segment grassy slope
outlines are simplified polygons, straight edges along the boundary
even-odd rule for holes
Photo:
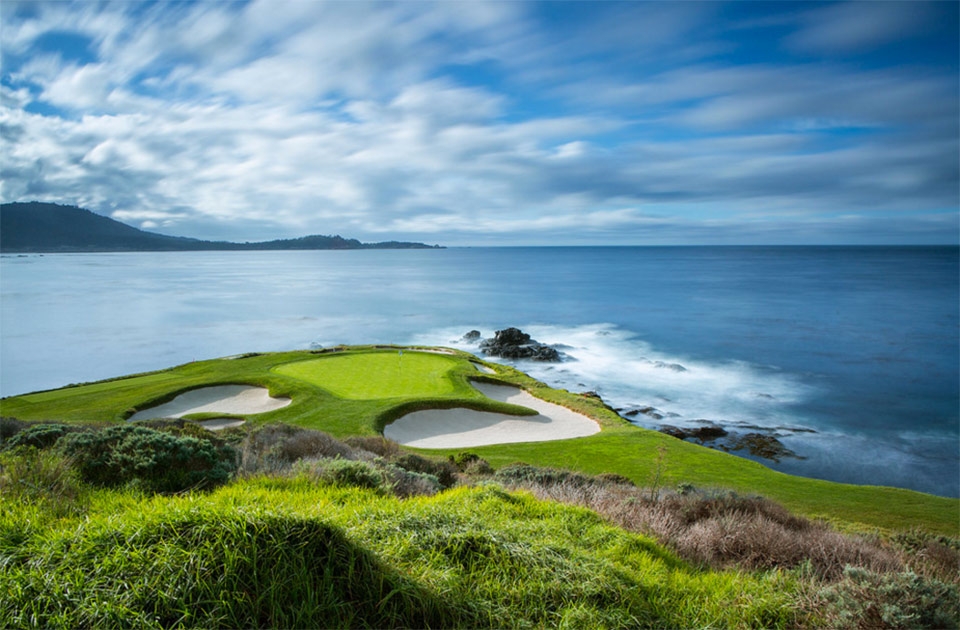
[[[326,431],[338,437],[376,434],[387,422],[412,409],[461,405],[481,409],[517,412],[518,408],[486,399],[469,385],[468,378],[484,378],[461,353],[452,356],[404,351],[401,367],[396,349],[357,348],[345,353],[313,354],[306,352],[279,353],[192,363],[161,372],[4,399],[0,404],[0,414],[31,420],[55,420],[69,422],[120,422],[134,411],[168,400],[183,391],[208,384],[245,383],[267,386],[274,396],[290,396],[294,402],[283,409],[249,418],[257,422],[285,422]],[[767,496],[800,513],[864,527],[900,530],[919,528],[956,537],[960,529],[960,501],[892,488],[846,485],[785,475],[750,461],[680,441],[659,433],[634,427],[595,400],[549,388],[516,370],[496,365],[499,378],[522,386],[539,396],[596,417],[605,430],[595,436],[564,441],[492,446],[472,449],[496,466],[520,460],[535,465],[577,469],[589,473],[616,472],[644,485],[652,482],[658,467],[663,471],[659,482],[668,488],[682,482]],[[377,390],[389,392],[389,398],[370,398]]]
[[[320,486],[303,477],[295,479],[266,478],[235,482],[210,494],[143,498],[130,493],[101,491],[92,498],[85,517],[39,519],[27,505],[0,502],[0,551],[6,562],[0,577],[0,625],[56,627],[266,627],[781,627],[798,623],[790,598],[795,586],[790,575],[776,572],[763,575],[695,570],[646,537],[613,527],[591,512],[491,488],[462,488],[428,498],[400,500],[367,490]]]

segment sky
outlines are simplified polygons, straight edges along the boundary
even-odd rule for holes
[[[317,234],[338,234],[367,241],[410,240],[447,245],[956,244],[960,238],[960,21],[957,2],[425,2],[323,2],[316,0],[55,2],[0,2],[0,201],[47,201],[80,206],[152,232],[219,240],[254,241]]]

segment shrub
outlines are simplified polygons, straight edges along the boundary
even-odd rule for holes
[[[289,469],[294,462],[306,458],[338,458],[352,460],[359,458],[353,449],[324,432],[283,424],[271,424],[259,428],[250,433],[244,441],[241,448],[241,468],[246,472],[282,472]]]
[[[495,472],[490,464],[485,460],[481,458],[479,458],[466,464],[462,471],[468,475],[491,475]]]
[[[960,621],[960,594],[956,585],[949,584],[933,579],[927,579],[911,572],[881,574],[855,567],[847,567],[840,582],[821,591],[829,626],[840,628],[957,628]]]
[[[222,444],[223,440],[219,439],[215,434],[197,423],[185,420],[181,418],[154,418],[135,422],[135,426],[142,426],[179,436],[195,437],[210,441],[216,444]]]
[[[79,429],[62,424],[48,424],[44,423],[27,426],[8,439],[4,440],[3,449],[12,449],[24,446],[28,446],[40,449],[44,449],[53,445],[64,435]]]
[[[516,463],[501,468],[496,472],[495,477],[498,481],[509,482],[517,482],[545,486],[554,486],[560,484],[571,486],[586,486],[596,484],[593,480],[582,474],[569,471],[549,468],[541,468],[522,463]]]
[[[932,577],[956,583],[960,582],[960,575],[957,570],[960,566],[960,540],[940,535],[934,535],[919,531],[897,533],[892,539],[893,544],[903,551],[907,562],[916,571],[927,577]]]
[[[0,447],[10,438],[19,432],[31,425],[31,423],[11,417],[0,416]]]
[[[435,477],[441,486],[447,488],[452,487],[456,482],[457,467],[451,461],[439,461],[433,460],[414,454],[406,454],[393,459],[391,463],[407,471],[418,473],[431,475]]]
[[[378,456],[388,459],[395,457],[400,453],[400,448],[399,444],[382,436],[352,436],[345,439],[346,444],[355,449],[363,450]]]
[[[449,462],[456,466],[460,471],[464,471],[468,465],[482,459],[476,454],[465,450],[454,455],[450,455],[448,458]]]
[[[397,496],[403,498],[414,496],[432,496],[444,488],[436,476],[428,473],[406,470],[392,464],[388,464],[381,469],[388,478],[391,491]]]
[[[389,487],[386,477],[375,465],[369,462],[338,459],[321,459],[317,460],[301,460],[293,467],[296,473],[305,473],[318,480],[331,485],[383,490]]]
[[[209,441],[191,437],[179,437],[145,427],[132,425],[120,425],[97,431],[69,434],[60,441],[64,454],[73,459],[82,478],[87,482],[103,486],[116,486],[135,482],[151,492],[176,492],[194,488],[213,486],[227,481],[235,469],[235,452],[228,446],[217,447]]]
[[[469,475],[492,475],[494,471],[487,461],[472,452],[461,452],[454,455],[450,455],[448,459],[450,463],[460,471]]]

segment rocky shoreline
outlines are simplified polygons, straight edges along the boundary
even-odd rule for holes
[[[785,446],[779,438],[794,433],[815,433],[812,429],[800,427],[769,427],[732,423],[719,424],[708,420],[693,420],[700,425],[681,427],[660,422],[665,419],[680,418],[677,414],[662,411],[652,406],[641,406],[630,408],[614,408],[607,404],[598,393],[590,391],[581,394],[600,400],[610,409],[624,418],[637,424],[638,417],[642,416],[650,421],[648,425],[656,424],[656,430],[676,438],[731,453],[747,453],[752,456],[778,463],[785,458],[806,459]],[[477,344],[484,355],[514,360],[527,360],[543,362],[563,362],[564,356],[557,348],[532,339],[530,335],[513,326],[495,332],[492,338],[483,339],[480,331],[471,330],[459,340],[464,343]],[[680,372],[688,371],[683,365],[657,362],[657,366]]]
[[[675,438],[733,453],[745,451],[751,455],[779,463],[782,458],[806,459],[785,446],[778,438],[791,433],[816,433],[811,429],[800,427],[764,427],[756,425],[746,425],[733,427],[729,424],[725,426],[709,420],[700,420],[700,426],[690,427],[680,427],[669,424],[660,424],[657,430]],[[621,416],[631,420],[641,415],[658,422],[666,417],[676,417],[676,414],[665,414],[652,407],[641,407],[628,410],[614,409]]]

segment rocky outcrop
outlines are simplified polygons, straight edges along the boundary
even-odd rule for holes
[[[516,328],[511,327],[503,330],[496,331],[494,337],[480,342],[480,348],[483,353],[490,356],[496,356],[509,359],[527,359],[546,362],[561,362],[560,353],[555,349],[532,339],[529,335]]]
[[[725,447],[724,450],[731,451],[747,450],[752,455],[779,462],[781,458],[788,457],[800,459],[805,459],[786,447],[782,442],[772,435],[759,433],[749,433],[744,435],[731,444]]]
[[[653,407],[647,406],[627,411],[622,414],[625,417],[632,418],[641,414],[655,420],[661,420],[665,417],[660,411]]]
[[[781,459],[787,457],[799,459],[806,459],[787,448],[776,436],[766,433],[753,432],[737,435],[730,435],[726,429],[717,425],[709,425],[693,428],[682,428],[671,425],[661,425],[659,431],[681,440],[694,439],[702,445],[706,443],[710,446],[727,452],[746,451],[752,455],[779,463]],[[729,438],[718,443],[713,443],[722,438]]]
[[[727,436],[728,432],[722,427],[715,425],[709,425],[693,428],[682,428],[671,425],[662,425],[659,430],[664,433],[682,440],[689,439],[694,439],[702,443],[715,440],[719,438]]]

